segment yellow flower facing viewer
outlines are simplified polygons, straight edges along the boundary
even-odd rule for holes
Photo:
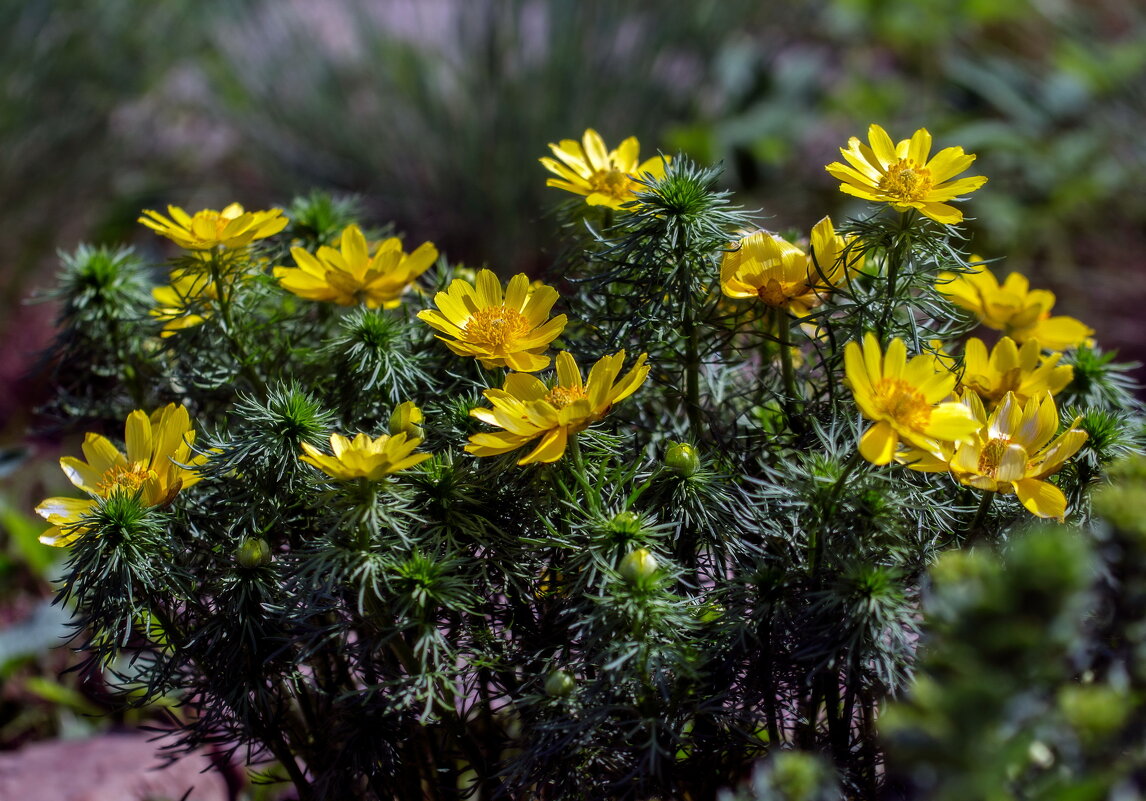
[[[551,388],[534,376],[523,373],[513,373],[508,376],[502,389],[486,389],[484,395],[494,408],[474,408],[470,415],[503,431],[471,435],[465,451],[479,457],[498,455],[512,451],[540,439],[536,447],[517,462],[521,465],[539,462],[555,462],[563,455],[570,438],[605,416],[611,407],[637,390],[645,380],[650,369],[646,362],[647,354],[642,353],[628,373],[618,379],[626,354],[622,350],[613,355],[603,357],[595,363],[584,382],[572,354],[562,351],[556,357],[557,383]]]
[[[148,507],[161,506],[171,502],[181,489],[195,485],[201,477],[192,469],[206,461],[206,454],[191,455],[195,436],[186,407],[169,404],[148,415],[141,410],[132,411],[125,423],[126,454],[120,451],[104,436],[88,433],[81,447],[86,461],[68,455],[60,459],[61,468],[74,485],[89,494],[88,498],[51,497],[36,506],[36,512],[53,526],[39,538],[46,545],[65,547],[77,540],[84,529],[79,523],[97,504],[96,498],[108,498],[117,493],[139,493],[140,501]]]
[[[289,222],[280,208],[247,213],[239,203],[232,203],[221,211],[206,209],[190,215],[180,207],[168,205],[169,218],[151,210],[144,210],[138,221],[186,250],[197,251],[209,251],[218,248],[233,250],[244,247],[255,240],[272,236],[282,231]]]
[[[1060,470],[1065,462],[1078,451],[1088,438],[1087,433],[1077,427],[1077,419],[1063,435],[1053,438],[1059,426],[1059,415],[1049,392],[1021,404],[1013,393],[1007,393],[999,405],[988,417],[981,401],[974,393],[966,393],[963,400],[972,411],[979,425],[977,434],[959,443],[950,462],[950,472],[963,484],[984,490],[1008,494],[1013,492],[1027,510],[1038,517],[1063,519],[1066,509],[1066,500],[1060,489],[1044,480]]]
[[[404,252],[400,239],[393,237],[380,242],[372,256],[365,236],[357,225],[349,225],[341,234],[337,249],[322,245],[314,255],[302,248],[293,248],[291,252],[297,267],[274,267],[274,274],[284,289],[303,298],[347,306],[363,303],[369,308],[394,308],[401,304],[400,298],[414,280],[428,269],[439,256],[434,244],[425,242],[408,255]]]
[[[1017,273],[1010,273],[1001,286],[993,274],[982,264],[976,264],[966,273],[941,272],[936,285],[937,290],[948,297],[954,304],[975,314],[981,323],[989,328],[1001,331],[1018,343],[1037,338],[1042,347],[1056,351],[1076,347],[1089,339],[1095,332],[1074,317],[1049,315],[1056,299],[1052,292],[1040,289],[1030,290],[1028,279]]]
[[[594,129],[587,129],[580,142],[570,139],[548,144],[556,158],[544,157],[539,161],[558,178],[548,178],[546,185],[585,196],[588,205],[600,205],[619,210],[623,204],[635,199],[635,191],[640,185],[633,179],[637,177],[662,179],[668,158],[659,156],[639,162],[639,141],[634,137],[627,138],[614,150],[608,151],[600,135]]]
[[[847,241],[836,234],[829,217],[825,217],[812,229],[811,252],[806,254],[800,248],[778,236],[760,230],[741,238],[734,248],[725,253],[721,265],[721,291],[728,297],[740,299],[755,298],[769,306],[786,310],[796,317],[806,316],[811,309],[823,303],[832,289],[842,285],[847,276],[859,268],[854,264],[845,264]]]
[[[1013,393],[1021,405],[1034,396],[1040,397],[1049,391],[1053,395],[1065,388],[1073,378],[1073,366],[1058,364],[1062,354],[1056,351],[1043,357],[1038,339],[1027,339],[1019,348],[1010,337],[1002,337],[989,353],[982,339],[968,338],[964,352],[964,369],[961,383],[963,387],[972,390],[992,406],[1001,401],[1008,392]]]
[[[180,330],[200,325],[213,314],[209,304],[219,298],[214,283],[207,272],[178,270],[172,273],[171,284],[154,288],[151,294],[157,306],[149,311],[151,316],[164,323],[160,336],[164,338],[172,336]]]
[[[929,159],[932,139],[927,129],[919,129],[908,139],[894,143],[882,127],[872,123],[868,133],[869,144],[864,144],[856,137],[850,137],[847,148],[840,151],[847,163],[835,162],[826,166],[827,172],[842,182],[839,191],[867,200],[888,203],[898,211],[917,209],[926,216],[943,224],[956,224],[963,220],[962,212],[947,203],[981,187],[988,179],[983,176],[955,178],[970,167],[977,156],[965,153],[961,147],[947,147]]]
[[[503,294],[501,283],[492,271],[483,269],[478,273],[475,285],[459,278],[453,280],[447,290],[436,294],[434,301],[439,309],[419,311],[418,317],[446,336],[438,336],[456,355],[476,357],[486,368],[502,366],[521,372],[534,372],[549,366],[550,358],[542,354],[565,327],[568,318],[562,314],[547,320],[550,311],[559,295],[554,288],[544,284],[533,288],[525,274],[519,274],[510,279]]]
[[[333,456],[323,453],[308,443],[301,443],[305,454],[300,457],[301,461],[311,464],[332,478],[342,481],[361,479],[380,481],[392,474],[410,468],[429,458],[431,453],[412,453],[422,442],[422,438],[408,437],[405,432],[394,435],[382,435],[374,440],[364,433],[358,433],[353,440],[336,433],[331,434],[330,443]]]
[[[861,455],[873,464],[884,465],[892,461],[901,440],[927,452],[939,451],[939,441],[957,441],[974,433],[979,425],[968,408],[959,402],[943,402],[953,391],[957,376],[943,368],[942,363],[931,354],[918,355],[907,361],[905,343],[899,338],[891,340],[885,355],[875,335],[867,333],[862,346],[850,341],[845,348],[845,378],[862,413],[875,423],[862,436],[859,447]]]

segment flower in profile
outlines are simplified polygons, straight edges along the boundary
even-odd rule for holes
[[[876,423],[861,436],[860,454],[872,464],[883,465],[892,461],[901,440],[928,453],[938,452],[942,441],[953,442],[975,433],[979,425],[967,407],[957,402],[942,402],[951,394],[956,382],[956,375],[944,369],[933,354],[920,354],[907,361],[905,343],[899,338],[892,339],[885,355],[875,335],[867,333],[862,346],[850,341],[845,348],[845,376],[861,412]]]
[[[519,274],[510,279],[503,294],[501,283],[493,272],[483,269],[478,273],[475,285],[459,278],[453,281],[445,292],[437,292],[434,301],[439,310],[422,310],[417,317],[447,336],[438,336],[456,355],[476,357],[486,368],[504,366],[516,371],[534,372],[549,366],[550,358],[542,354],[565,327],[567,319],[564,313],[547,320],[550,310],[559,296],[555,289],[547,285],[532,288],[526,274]]]
[[[308,443],[303,442],[302,447],[305,452],[300,458],[303,462],[313,465],[332,478],[342,481],[365,479],[369,481],[380,481],[392,474],[416,465],[429,458],[431,453],[412,453],[422,442],[421,438],[408,436],[404,433],[393,435],[382,435],[374,440],[364,433],[358,433],[353,440],[333,432],[329,438],[333,455],[327,455]]]
[[[53,526],[39,538],[46,545],[65,547],[78,539],[83,530],[82,520],[97,504],[96,498],[108,498],[119,493],[138,495],[141,503],[150,507],[167,505],[181,490],[201,480],[194,468],[207,460],[207,454],[191,455],[195,436],[186,407],[169,404],[148,415],[141,410],[133,411],[126,420],[125,429],[126,454],[120,451],[105,437],[89,432],[81,446],[86,462],[68,455],[60,459],[61,467],[71,482],[91,496],[83,499],[63,497],[47,498],[35,510]]]
[[[215,285],[207,272],[179,270],[172,273],[170,284],[154,288],[151,293],[157,306],[149,311],[151,316],[164,323],[160,336],[165,338],[172,336],[178,331],[200,325],[211,315],[210,302],[217,300],[218,296]]]
[[[168,205],[169,218],[151,210],[144,210],[138,221],[187,250],[198,251],[210,251],[218,248],[233,250],[244,247],[255,240],[269,237],[282,231],[289,222],[280,209],[252,212],[245,212],[240,204],[232,203],[221,211],[206,209],[190,215],[180,207]]]
[[[977,338],[968,339],[964,351],[964,371],[960,382],[964,388],[971,389],[990,405],[995,405],[1009,392],[1014,394],[1018,403],[1023,404],[1031,397],[1040,397],[1046,393],[1057,394],[1073,380],[1073,367],[1069,365],[1058,365],[1062,353],[1056,352],[1043,356],[1038,339],[1027,339],[1019,348],[1010,337],[1002,337],[989,353],[983,341]]]
[[[393,411],[389,420],[389,433],[393,436],[403,432],[409,437],[423,438],[424,434],[422,426],[424,419],[424,415],[421,409],[411,401],[406,401],[399,404]]]
[[[633,179],[640,177],[647,179],[662,179],[668,158],[659,156],[639,162],[639,141],[634,137],[627,138],[614,150],[608,152],[600,135],[594,129],[587,129],[580,142],[570,139],[548,144],[556,158],[544,157],[540,159],[545,168],[559,177],[547,179],[547,185],[585,196],[588,205],[600,205],[619,210],[623,204],[635,200],[635,191],[640,185]]]
[[[647,354],[642,353],[628,373],[618,379],[625,357],[625,350],[603,357],[595,363],[584,382],[572,354],[562,351],[556,357],[557,383],[551,388],[534,376],[523,373],[513,373],[508,376],[502,389],[486,389],[484,394],[494,407],[472,409],[470,415],[503,431],[473,434],[465,448],[467,452],[480,457],[497,455],[509,452],[540,439],[536,447],[518,461],[519,465],[557,461],[564,453],[569,439],[603,417],[613,405],[636,391],[646,379],[650,368],[646,363]]]
[[[795,316],[802,317],[825,300],[832,289],[841,285],[855,266],[846,264],[847,241],[835,233],[830,218],[825,217],[813,228],[810,253],[806,254],[800,248],[778,236],[764,231],[758,231],[742,237],[735,246],[724,254],[721,267],[721,288],[724,295],[737,299],[754,298],[773,308],[784,309]]]
[[[984,326],[1002,332],[1018,343],[1031,339],[1037,339],[1042,347],[1056,351],[1076,347],[1089,339],[1095,332],[1077,319],[1067,316],[1050,316],[1056,299],[1052,292],[1045,290],[1030,290],[1028,279],[1017,273],[1010,273],[1001,286],[984,264],[973,264],[969,272],[961,273],[946,272],[940,273],[936,288],[956,305],[973,313]]]
[[[894,143],[881,126],[872,123],[868,133],[869,144],[863,144],[857,137],[850,137],[847,148],[840,151],[847,163],[835,162],[826,166],[827,172],[842,182],[839,188],[842,192],[867,200],[888,203],[898,211],[917,209],[930,218],[944,224],[958,224],[963,218],[962,212],[947,203],[981,187],[988,179],[983,176],[954,178],[970,167],[977,156],[965,153],[961,147],[947,147],[929,159],[932,139],[927,129],[919,129],[909,139]]]
[[[322,245],[314,255],[302,248],[293,248],[291,252],[297,267],[274,267],[274,274],[283,288],[303,298],[348,306],[363,303],[369,308],[394,308],[401,304],[400,297],[415,279],[428,269],[438,257],[437,248],[427,241],[409,254],[404,253],[400,239],[393,237],[380,242],[372,257],[365,236],[357,225],[350,225],[342,231],[337,249]]]
[[[1055,439],[1055,434],[1059,427],[1059,416],[1050,392],[1039,397],[1032,397],[1022,405],[1013,393],[1007,393],[996,409],[988,416],[980,399],[973,393],[964,394],[964,402],[973,413],[980,427],[976,435],[961,440],[950,461],[950,472],[963,484],[985,490],[1008,494],[1013,492],[1027,510],[1038,517],[1064,519],[1067,501],[1061,490],[1044,480],[1056,472],[1078,451],[1088,438],[1087,433],[1077,427],[1078,421]]]

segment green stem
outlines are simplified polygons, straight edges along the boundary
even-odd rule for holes
[[[212,284],[216,290],[216,299],[223,332],[231,347],[232,355],[238,363],[240,370],[251,386],[251,391],[260,392],[261,382],[251,366],[248,354],[240,338],[231,313],[231,305],[234,290],[229,281],[225,280],[221,269],[219,253],[213,253],[207,262]]]
[[[782,405],[790,428],[800,434],[804,429],[804,424],[799,412],[802,399],[796,382],[792,356],[791,324],[786,309],[776,308],[773,312],[776,332],[780,355],[784,393]]]
[[[694,441],[699,442],[701,438],[701,416],[699,382],[700,363],[699,352],[699,331],[694,315],[691,289],[687,287],[684,302],[683,330],[686,348],[684,368],[685,372],[685,401],[690,433]]]
[[[984,526],[988,512],[991,506],[996,493],[988,490],[983,490],[983,496],[977,509],[976,513],[967,530],[966,542],[969,543],[975,540],[982,534],[986,533]]]
[[[896,238],[894,246],[888,256],[888,278],[887,295],[881,317],[877,329],[877,336],[882,344],[896,303],[897,287],[900,267],[905,258],[910,256],[910,228],[916,215],[913,208],[901,214],[900,223],[900,232]]]

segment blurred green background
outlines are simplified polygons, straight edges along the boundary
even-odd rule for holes
[[[52,281],[59,250],[81,243],[133,243],[160,258],[161,244],[135,221],[141,208],[285,205],[293,195],[319,188],[360,197],[369,218],[395,222],[415,242],[431,239],[455,262],[541,274],[559,249],[557,222],[546,210],[563,200],[537,162],[549,143],[595,126],[611,145],[635,133],[644,153],[685,151],[703,161],[723,161],[727,186],[771,228],[808,230],[825,212],[838,218],[858,209],[822,169],[848,140],[879,121],[897,140],[926,125],[940,147],[957,144],[979,155],[975,171],[991,178],[966,206],[975,252],[1032,276],[1060,296],[1056,311],[1081,317],[1126,358],[1141,357],[1140,310],[1146,298],[1146,7],[1138,0],[826,0],[822,2],[595,0],[298,0],[61,3],[50,0],[0,2],[0,203],[5,231],[0,253],[0,449],[19,443],[41,386],[25,377],[35,353],[51,336],[52,307],[23,301]],[[0,496],[0,624],[36,622],[51,572],[28,508],[59,480],[50,460],[16,470],[10,451]],[[59,627],[50,620],[0,663],[0,694],[0,748],[60,733],[75,721],[64,712],[98,701],[98,692],[72,677],[61,680],[65,697],[25,679],[56,676],[56,658],[41,655]]]

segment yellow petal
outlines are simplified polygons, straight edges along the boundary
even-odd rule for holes
[[[890,463],[893,459],[898,442],[898,435],[886,421],[881,421],[869,428],[860,439],[859,450],[861,455],[868,461],[876,465],[884,465]]]

